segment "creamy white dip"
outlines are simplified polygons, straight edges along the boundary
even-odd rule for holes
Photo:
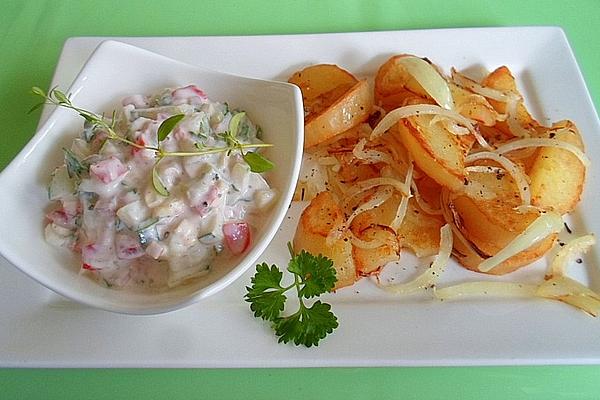
[[[252,172],[239,151],[185,157],[175,156],[164,157],[156,166],[156,171],[169,196],[161,195],[152,180],[152,171],[158,157],[155,150],[141,149],[114,139],[107,139],[107,132],[86,123],[79,138],[75,138],[70,149],[65,151],[65,164],[53,171],[48,197],[59,206],[49,213],[45,233],[47,242],[68,248],[81,255],[81,271],[109,287],[173,287],[207,273],[218,264],[218,259],[244,253],[250,245],[253,227],[274,201],[275,193],[261,174]],[[222,136],[229,128],[229,123],[238,110],[231,110],[226,103],[213,102],[196,86],[164,90],[152,96],[136,95],[122,99],[123,110],[115,130],[121,136],[141,146],[157,147],[159,143],[157,132],[162,122],[173,115],[184,114],[171,133],[160,144],[161,149],[170,152],[191,152],[206,148],[227,146]],[[237,129],[237,139],[244,144],[260,143],[260,130],[244,114]]]

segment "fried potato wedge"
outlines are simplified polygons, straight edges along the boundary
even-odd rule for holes
[[[482,86],[503,91],[509,91],[521,96],[521,94],[517,87],[516,81],[510,70],[505,66],[501,66],[492,72],[482,80]],[[537,129],[540,125],[532,116],[527,109],[524,102],[520,102],[517,107],[517,113],[516,117],[518,122],[526,129]],[[507,110],[507,104],[504,102],[497,101],[490,99],[489,102],[499,114],[506,114]],[[503,121],[497,123],[496,127],[504,133],[512,137],[513,135],[507,123]]]
[[[448,207],[454,217],[454,222],[459,230],[477,252],[480,257],[485,258],[492,256],[505,247],[517,236],[525,230],[540,214],[536,211],[520,213],[514,209],[521,204],[518,189],[509,175],[490,172],[472,172],[469,177],[470,183],[462,193],[450,193],[448,197],[449,204],[442,204],[443,207]],[[499,275],[513,271],[536,260],[548,251],[552,245],[556,235],[551,236],[528,249],[513,256],[487,273]],[[476,271],[478,266],[477,257],[458,257],[459,261],[467,268]],[[466,249],[457,247],[458,253],[465,254]]]
[[[412,197],[408,203],[408,208],[403,222],[398,231],[398,237],[402,246],[408,248],[418,257],[424,257],[433,255],[439,253],[440,233],[440,229],[445,223],[441,216],[427,214],[421,209]]]
[[[373,225],[368,227],[360,232],[354,233],[358,238],[366,242],[377,241],[383,244],[375,248],[362,248],[355,245],[353,247],[352,253],[357,273],[361,276],[367,276],[379,272],[380,269],[388,263],[399,260],[400,254],[400,246],[395,233],[389,226],[379,225]]]
[[[330,192],[322,192],[313,198],[309,205],[305,208],[301,215],[293,241],[293,247],[296,252],[303,250],[316,255],[320,254],[329,258],[333,261],[337,278],[335,289],[351,285],[356,281],[356,271],[353,258],[351,241],[346,238],[336,239],[331,244],[327,244],[327,237],[331,230],[343,223],[344,215],[335,198]]]
[[[456,111],[465,116],[481,123],[486,126],[494,126],[499,119],[501,119],[500,115],[488,101],[485,97],[471,92],[454,84],[448,84],[455,103]]]
[[[373,97],[368,83],[365,79],[360,81],[346,71],[334,65],[321,64],[308,67],[296,73],[290,78],[289,82],[298,85],[302,92],[305,112],[305,136],[304,147],[309,148],[325,141],[367,120],[373,105]]]
[[[572,211],[581,198],[585,180],[586,170],[585,166],[579,161],[577,157],[567,150],[551,147],[543,147],[538,150],[529,172],[532,203],[545,209],[563,214]],[[572,144],[583,150],[583,141],[575,125],[570,121],[561,121],[542,133],[541,137],[552,138]]]
[[[426,100],[428,97],[427,93],[423,88],[398,62],[401,58],[413,56],[407,54],[395,55],[389,59],[379,68],[375,78],[375,98],[377,102],[394,95],[398,98],[419,97]]]
[[[461,191],[466,178],[465,167],[465,158],[474,142],[474,138],[470,135],[457,136],[448,131],[438,124],[430,124],[433,117],[426,115],[408,118],[395,125],[390,133],[399,135],[401,141],[418,167],[440,185],[447,187],[453,191]]]

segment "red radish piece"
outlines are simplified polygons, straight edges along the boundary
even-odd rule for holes
[[[250,228],[246,222],[231,222],[223,225],[223,232],[225,240],[225,244],[234,255],[239,255],[246,251],[249,246],[251,241]]]

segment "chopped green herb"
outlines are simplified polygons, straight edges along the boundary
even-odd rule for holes
[[[256,266],[256,273],[251,280],[252,285],[246,288],[245,300],[250,303],[250,309],[254,312],[254,316],[271,322],[275,333],[279,338],[279,342],[301,344],[308,347],[315,346],[338,326],[337,318],[331,311],[331,306],[318,300],[313,303],[310,307],[305,304],[305,300],[332,291],[336,281],[336,273],[331,260],[321,255],[315,256],[304,251],[299,254],[294,254],[291,244],[287,244],[292,256],[287,269],[294,277],[294,283],[288,286],[282,286],[283,274],[276,265],[268,266],[265,262]],[[294,313],[287,316],[282,316],[287,298],[284,294],[292,288],[296,289],[299,302],[299,309]]]

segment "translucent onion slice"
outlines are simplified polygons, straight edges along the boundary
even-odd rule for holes
[[[384,242],[378,239],[375,239],[370,241],[366,241],[359,238],[351,231],[349,231],[350,238],[352,245],[353,245],[359,248],[366,249],[375,249],[380,247],[385,244]]]
[[[410,187],[403,182],[397,179],[389,177],[379,177],[367,179],[356,183],[346,192],[347,199],[349,199],[358,195],[374,187],[386,185],[391,186],[395,189],[399,191],[402,195],[406,196],[410,195]]]
[[[507,158],[494,152],[488,152],[484,151],[468,155],[465,160],[465,163],[470,164],[480,160],[487,159],[493,160],[499,164],[510,174],[518,188],[523,205],[531,205],[531,193],[529,184],[526,176],[520,167]]]
[[[461,126],[454,121],[446,117],[439,115],[435,115],[430,122],[430,126],[436,124],[440,124],[447,130],[453,134],[458,136],[470,134],[470,131],[466,128]]]
[[[391,223],[390,227],[396,232],[397,232],[401,225],[403,221],[407,211],[408,203],[410,197],[410,189],[409,190],[409,196],[404,196],[401,201],[396,211],[395,217]],[[410,187],[413,180],[412,177],[414,168],[412,162],[410,162],[409,167],[406,174],[405,182],[404,182],[406,186]]]
[[[514,98],[507,101],[506,106],[507,119],[507,123],[512,134],[518,137],[523,138],[527,138],[531,136],[530,132],[522,126],[517,116],[518,110],[518,106],[523,101],[519,98]]]
[[[487,272],[511,257],[527,249],[552,234],[560,232],[564,226],[560,214],[549,212],[541,215],[533,222],[520,234],[505,247],[493,256],[484,260],[478,267],[479,271],[483,272]]]
[[[455,121],[459,124],[467,128],[472,135],[476,138],[481,147],[491,150],[491,147],[483,137],[477,130],[471,120],[454,111],[444,109],[436,105],[422,104],[410,105],[398,108],[391,111],[384,117],[372,131],[370,139],[372,140],[380,136],[401,120],[410,116],[429,115],[440,115],[451,119]]]
[[[490,281],[478,281],[476,282],[466,282],[434,290],[434,295],[441,300],[450,300],[452,299],[485,296],[504,297],[535,297],[538,285],[508,282]]]
[[[600,311],[600,296],[587,287],[576,281],[565,276],[557,276],[546,281],[539,285],[536,295],[541,297],[558,300],[574,306],[586,312],[595,317],[599,315]]]
[[[364,212],[379,206],[389,199],[393,193],[393,189],[388,186],[378,188],[371,198],[366,202],[357,207],[347,219],[340,225],[331,230],[326,239],[327,245],[332,245],[333,241],[342,237],[347,231],[355,217]]]
[[[450,110],[454,110],[454,103],[448,83],[432,65],[426,61],[420,58],[412,56],[407,56],[398,58],[396,63],[404,67],[407,71],[436,102],[440,106],[445,109]]]
[[[361,138],[354,148],[352,152],[354,156],[358,159],[370,164],[383,163],[390,165],[394,163],[392,158],[389,154],[377,150],[369,149],[365,150],[365,146],[367,142],[366,138]]]
[[[576,238],[566,243],[564,247],[562,247],[554,257],[549,268],[549,276],[556,277],[566,275],[566,269],[570,262],[579,254],[584,253],[596,243],[596,239],[594,234],[588,234]]]
[[[448,223],[441,228],[440,233],[441,237],[440,242],[440,251],[429,268],[413,280],[406,283],[382,286],[385,290],[395,294],[402,295],[410,294],[426,288],[435,287],[435,284],[441,275],[445,270],[451,254],[453,245],[452,229]]]
[[[522,99],[515,93],[508,91],[503,91],[483,86],[475,81],[458,72],[455,68],[451,68],[451,76],[454,83],[475,93],[494,100],[502,102],[517,101]]]
[[[569,151],[576,156],[585,167],[590,166],[590,160],[578,147],[570,143],[554,139],[544,138],[524,138],[526,139],[513,140],[497,148],[494,152],[500,154],[507,153],[519,149],[535,147],[554,147]]]

